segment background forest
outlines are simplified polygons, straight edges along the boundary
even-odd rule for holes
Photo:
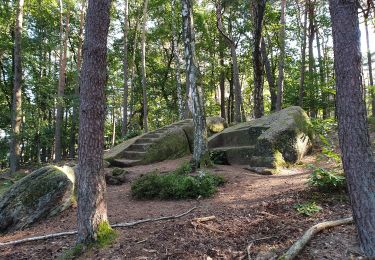
[[[327,1],[312,0],[308,1],[267,1],[263,19],[263,26],[259,28],[253,6],[247,1],[223,1],[219,6],[211,1],[196,1],[194,8],[197,57],[199,68],[199,83],[204,91],[206,116],[222,115],[229,123],[261,116],[263,109],[256,110],[264,105],[264,113],[268,114],[277,108],[300,104],[313,118],[335,117],[335,92],[331,27]],[[186,117],[186,97],[180,1],[154,0],[148,3],[136,0],[129,2],[129,8],[125,11],[125,1],[114,1],[111,11],[111,21],[108,45],[108,82],[106,87],[107,111],[105,130],[106,149],[124,139],[140,134],[147,124],[149,131]],[[37,163],[75,157],[77,145],[79,90],[79,75],[82,57],[82,43],[86,1],[59,0],[25,0],[21,48],[22,52],[22,108],[20,133],[21,163]],[[0,114],[0,159],[2,168],[9,166],[9,142],[11,135],[11,121],[13,78],[15,24],[17,1],[4,0],[0,6]],[[368,68],[371,64],[371,51],[365,49],[368,54],[363,65],[367,107],[370,112],[373,95],[372,77],[368,77]],[[367,30],[373,36],[373,21],[365,11],[361,16],[363,39]],[[255,56],[258,50],[253,43],[260,40],[261,58],[258,62]],[[255,101],[254,86],[261,91],[260,103]],[[145,46],[145,70],[142,65],[143,41]],[[259,63],[263,71],[253,71]],[[124,107],[128,115],[124,121]],[[259,84],[254,84],[254,77]]]

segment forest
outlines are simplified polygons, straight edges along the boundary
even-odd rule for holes
[[[373,154],[375,131],[375,89],[372,64],[375,50],[375,3],[371,0],[107,0],[2,0],[0,4],[0,258],[11,259],[331,259],[363,259],[375,257],[375,158]]]

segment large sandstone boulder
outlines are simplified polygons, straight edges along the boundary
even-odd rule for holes
[[[25,177],[16,183],[0,197],[0,232],[7,232],[21,229],[43,218],[52,216],[64,210],[70,206],[74,200],[74,182],[75,178],[73,169],[67,166],[62,167],[50,166],[46,166],[35,171]]]
[[[106,152],[103,159],[107,160],[112,166],[125,167],[147,164],[158,162],[168,159],[174,159],[182,157],[189,154],[193,151],[194,135],[194,128],[192,118],[187,120],[183,120],[148,133],[142,135],[126,141]],[[227,126],[225,120],[219,117],[214,117],[210,118],[207,118],[208,134],[211,135],[221,131]]]
[[[313,137],[312,127],[309,118],[301,107],[293,106],[267,116],[227,128],[222,132],[213,136],[209,140],[209,146],[214,160],[224,163],[246,165],[253,167],[261,167],[276,168],[277,166],[286,163],[295,163],[302,159],[311,147],[311,141]]]

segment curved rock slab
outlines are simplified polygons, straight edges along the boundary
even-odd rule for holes
[[[313,134],[312,126],[309,118],[302,108],[297,106],[293,106],[267,116],[227,128],[224,131],[209,138],[209,147],[211,151],[213,159],[218,163],[224,163],[244,165],[248,165],[251,167],[257,167],[276,168],[280,165],[286,163],[295,163],[302,159],[306,153],[310,150],[312,144]]]
[[[21,229],[37,221],[46,217],[52,216],[70,207],[74,199],[74,184],[75,178],[73,169],[67,166],[62,167],[50,166],[46,166],[35,171],[18,181],[0,197],[0,232],[8,232]]]

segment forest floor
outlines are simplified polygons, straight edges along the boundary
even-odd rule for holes
[[[306,184],[311,168],[307,165],[328,166],[330,163],[319,156],[319,151],[304,158],[303,163],[284,169],[279,175],[265,176],[255,174],[238,166],[217,165],[210,170],[214,173],[224,176],[227,181],[212,198],[197,200],[163,201],[141,201],[133,199],[130,194],[131,181],[143,174],[157,169],[162,172],[173,170],[183,162],[189,160],[189,157],[143,166],[129,168],[129,182],[120,186],[108,186],[107,191],[108,215],[111,223],[128,222],[134,220],[179,214],[195,206],[199,207],[182,218],[171,220],[147,223],[128,228],[117,229],[119,235],[114,244],[104,248],[94,248],[83,255],[80,259],[232,259],[248,259],[247,247],[251,243],[250,252],[252,259],[278,259],[310,226],[323,221],[341,219],[351,215],[348,197],[345,193],[323,194],[310,189]],[[354,224],[326,230],[314,237],[297,259],[356,259],[360,257]],[[74,245],[75,236],[68,236],[42,241],[29,242],[18,245],[0,248],[0,259],[56,259]],[[56,216],[42,221],[23,230],[0,236],[1,242],[50,233],[74,230],[76,226],[76,209],[72,208]],[[323,209],[319,212],[308,217],[297,212],[294,205],[313,201]],[[205,222],[206,226],[192,225],[193,218],[215,216],[217,220]]]

